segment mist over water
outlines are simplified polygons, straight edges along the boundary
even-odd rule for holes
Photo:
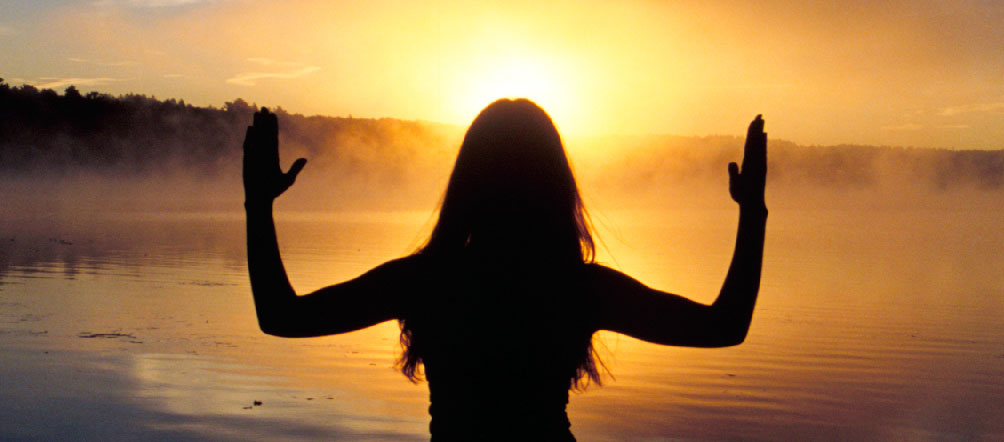
[[[84,97],[70,87],[64,95],[27,86],[12,88],[0,82],[0,192],[8,206],[7,212],[69,210],[241,210],[241,144],[255,107],[238,98],[219,109],[195,107],[173,99],[162,101],[139,95],[116,97],[91,92]],[[302,211],[390,210],[433,210],[440,199],[465,128],[425,122],[293,115],[278,108],[282,164],[303,156],[310,161],[296,186],[280,200],[280,207]],[[783,134],[770,134],[768,197],[771,208],[843,207],[861,209],[942,207],[991,209],[1004,201],[1004,150],[982,151],[863,146],[800,146],[783,140]],[[565,136],[565,144],[590,209],[636,208],[728,207],[726,164],[741,160],[742,138],[731,136],[680,137],[667,135],[584,137]]]
[[[239,100],[215,110],[141,97],[55,96],[6,89],[0,119],[0,345],[4,378],[20,380],[0,395],[0,415],[18,417],[24,428],[0,423],[0,438],[41,439],[76,434],[116,438],[125,434],[173,439],[238,439],[256,434],[311,440],[336,438],[419,439],[425,437],[427,393],[390,369],[396,349],[396,327],[390,323],[345,336],[295,341],[265,337],[257,330],[246,275],[243,233],[240,142],[255,108]],[[615,380],[573,398],[569,409],[575,434],[585,441],[672,437],[690,440],[1000,440],[1004,432],[998,418],[1004,408],[1004,318],[1004,151],[960,151],[859,146],[804,146],[769,140],[768,220],[762,292],[748,341],[739,347],[715,351],[661,347],[605,333],[601,337]],[[298,156],[310,160],[296,183],[275,205],[280,241],[293,284],[301,293],[348,279],[384,261],[413,252],[428,232],[465,128],[420,122],[300,116],[278,110],[282,164],[288,166]],[[711,303],[726,272],[735,234],[736,210],[728,195],[727,163],[741,160],[742,139],[735,137],[626,136],[582,138],[571,136],[564,140],[601,241],[599,259],[655,287]],[[62,430],[47,428],[47,413],[69,422]],[[122,420],[123,425],[102,424],[95,409]],[[53,405],[61,396],[78,409]]]

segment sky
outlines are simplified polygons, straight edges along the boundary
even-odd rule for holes
[[[83,92],[138,93],[217,107],[238,97],[260,105],[279,106],[293,113],[423,120],[467,126],[479,110],[498,97],[525,96],[541,104],[565,135],[648,134],[739,135],[756,114],[764,114],[770,136],[803,144],[860,144],[979,149],[1004,149],[1004,2],[997,0],[925,1],[919,0],[690,1],[392,1],[122,0],[37,2],[0,0],[0,76],[12,85],[29,84],[61,91],[71,83]]]

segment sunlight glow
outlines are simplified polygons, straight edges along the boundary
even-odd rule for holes
[[[551,116],[555,123],[562,130],[579,126],[577,111],[575,77],[567,63],[563,64],[561,60],[532,54],[518,54],[514,55],[480,59],[467,69],[461,69],[458,75],[462,78],[453,85],[452,97],[447,98],[451,112],[470,121],[485,107],[492,102],[501,98],[526,98],[538,104]]]

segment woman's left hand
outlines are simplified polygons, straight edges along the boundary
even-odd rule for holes
[[[728,167],[730,177],[729,190],[732,198],[743,208],[758,209],[765,208],[764,195],[767,166],[767,137],[763,130],[764,122],[760,114],[749,125],[745,145],[741,171],[735,162],[730,163]]]
[[[254,116],[253,125],[248,127],[244,143],[243,176],[246,204],[269,204],[293,184],[298,174],[303,168],[306,163],[306,159],[302,158],[297,159],[286,173],[282,172],[279,165],[278,142],[278,127],[276,115],[269,112],[266,108],[262,108],[261,112],[256,112]]]

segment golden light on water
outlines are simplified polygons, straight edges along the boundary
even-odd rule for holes
[[[664,347],[600,331],[596,346],[615,377],[569,402],[573,432],[583,440],[678,438],[684,440],[1004,440],[1004,364],[1004,278],[1000,175],[980,157],[905,149],[858,150],[808,148],[842,143],[967,149],[1004,148],[1003,7],[994,2],[874,2],[849,8],[818,0],[802,2],[645,1],[609,2],[490,0],[481,2],[112,0],[96,2],[14,2],[0,7],[0,47],[6,84],[117,95],[133,93],[217,108],[237,98],[297,114],[356,117],[328,122],[342,129],[301,133],[318,140],[294,148],[316,153],[296,184],[275,207],[280,247],[291,282],[301,294],[355,277],[387,260],[413,253],[429,234],[462,132],[484,106],[500,98],[529,98],[549,113],[562,135],[597,232],[598,260],[652,287],[705,303],[714,302],[732,257],[737,210],[728,195],[728,176],[715,144],[650,135],[741,135],[754,114],[763,113],[771,136],[770,213],[760,294],[749,337],[741,347],[713,350]],[[196,167],[173,176],[110,173],[41,168],[3,177],[9,210],[0,224],[0,380],[0,417],[0,439],[229,439],[303,440],[420,439],[428,436],[428,392],[393,369],[400,328],[392,321],[354,333],[317,339],[285,340],[260,333],[248,284],[239,162],[221,153],[214,179]],[[384,118],[453,124],[453,128],[430,125],[370,120]],[[218,146],[219,133],[207,131],[203,146]]]

